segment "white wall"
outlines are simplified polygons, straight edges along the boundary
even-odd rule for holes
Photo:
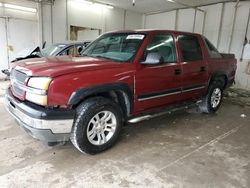
[[[196,13],[194,25],[194,32],[198,33],[202,33],[203,31],[204,17],[205,16],[204,13],[198,10],[197,9]]]
[[[67,40],[67,36],[66,19],[66,1],[64,0],[58,0],[54,2],[54,5],[52,9],[53,13],[53,34],[53,42],[61,42]]]
[[[39,33],[38,26],[37,13],[28,12],[1,7],[0,8],[0,50],[0,70],[5,69],[9,67],[9,61],[14,59],[21,54],[30,53],[30,51],[34,49],[39,43]],[[33,8],[36,8],[37,4],[33,2],[24,1],[24,2],[10,0],[4,2],[8,3],[15,4],[22,6],[25,6]],[[1,72],[0,76],[4,76]]]
[[[4,69],[8,68],[8,58],[7,49],[7,45],[5,26],[5,19],[0,18],[0,36],[1,34],[0,41],[0,68],[1,70]]]
[[[47,5],[42,5],[42,9],[41,10],[42,12],[41,17],[42,15],[41,21],[42,19],[42,29],[41,27],[42,31],[43,40],[42,42],[46,41],[46,45],[47,43],[48,45],[52,43],[52,28],[51,30],[52,23],[51,10],[51,6],[46,4]],[[40,45],[42,45],[41,43]]]
[[[232,31],[234,13],[236,2],[232,3],[222,3],[206,6],[198,7],[206,12],[205,15],[202,11],[197,11],[196,14],[195,25],[194,25],[195,11],[191,9],[181,9],[177,11],[177,16],[175,16],[174,11],[155,14],[145,16],[145,29],[174,29],[184,31],[193,31],[193,26],[194,28],[194,32],[200,33],[204,35],[218,48],[220,52],[229,53],[234,53],[237,59],[240,59],[244,41],[245,37],[245,33],[247,25],[247,20],[250,8],[250,2],[240,2],[237,8],[235,20],[235,25]],[[246,88],[250,89],[250,81],[246,82],[250,79],[250,75],[246,73],[246,69],[248,64],[243,62],[238,61],[238,70],[236,74],[236,87]],[[248,41],[250,38],[250,27],[249,25],[248,34]]]
[[[215,45],[217,44],[219,32],[221,14],[222,14],[221,9],[222,11],[222,4],[217,4],[215,5],[214,5],[202,7],[202,9],[206,11],[206,15],[204,23],[204,32],[203,34]]]
[[[176,11],[172,11],[168,12],[162,13],[150,15],[145,17],[145,28],[152,29],[152,28],[157,29],[167,29],[171,30],[175,29],[175,23],[176,15]]]
[[[77,39],[78,41],[82,41],[95,40],[99,35],[99,30],[81,30],[76,34],[78,34]]]
[[[47,45],[59,42],[64,42],[69,40],[69,31],[70,25],[100,29],[102,33],[113,30],[134,29],[138,29],[142,28],[143,18],[142,14],[117,8],[110,9],[97,7],[91,7],[76,0],[55,0],[54,5],[46,4],[40,4],[29,1],[12,0],[8,0],[7,3],[23,6],[34,8],[37,8],[38,12],[37,13],[33,13],[0,7],[0,17],[9,17],[7,31],[5,27],[5,18],[0,18],[0,60],[0,69],[8,68],[8,57],[10,61],[20,53],[24,49],[33,48],[38,45],[42,45],[45,40]],[[7,47],[6,31],[8,33],[8,38],[9,46],[13,46],[15,50],[6,51],[11,48]],[[91,35],[90,39],[92,40],[97,37]],[[1,72],[0,76],[3,76]]]
[[[141,14],[134,12],[130,11],[126,11],[125,18],[125,27],[124,29],[132,30],[135,29],[142,29],[142,22],[143,24],[142,14]]]
[[[51,5],[42,5],[43,19],[43,41],[45,41],[49,44],[59,42],[63,42],[69,40],[69,29],[70,25],[89,28],[100,29],[102,33],[109,31],[117,30],[130,29],[138,29],[142,28],[143,19],[143,15],[138,13],[117,8],[110,9],[106,8],[89,6],[79,1],[75,0],[56,0],[52,8],[52,18],[51,15]],[[66,6],[66,1],[68,3]]]
[[[178,18],[177,25],[176,29],[179,30],[183,30],[191,32],[193,31],[193,28],[195,16],[195,10],[193,9],[182,9],[178,11]]]

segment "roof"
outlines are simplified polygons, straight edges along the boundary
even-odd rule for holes
[[[167,32],[177,34],[186,34],[201,35],[197,33],[195,33],[182,31],[170,30],[153,29],[152,29],[140,29],[136,30],[120,30],[108,32],[106,33],[143,33],[145,34],[157,32]]]

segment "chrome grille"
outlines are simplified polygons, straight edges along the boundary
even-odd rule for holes
[[[24,95],[24,91],[15,84],[13,84],[12,87],[16,95],[17,94],[19,96],[23,96]]]
[[[20,96],[18,97],[23,97],[25,93],[25,92],[21,86],[23,85],[24,87],[27,76],[26,74],[21,72],[14,69],[11,72],[10,78],[11,80],[12,89],[15,95]]]
[[[11,71],[11,77],[15,79],[17,81],[23,84],[25,84],[25,79],[26,81],[27,75],[26,74],[21,72],[14,69],[14,70]]]

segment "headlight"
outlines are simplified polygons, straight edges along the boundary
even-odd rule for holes
[[[26,92],[26,100],[31,101],[29,102],[33,102],[40,105],[45,106],[47,105],[47,95],[41,95],[32,93]]]
[[[26,89],[26,97],[25,97],[27,101],[33,102],[40,105],[45,106],[47,105],[47,91],[49,87],[49,85],[52,80],[52,78],[48,77],[31,77],[28,82],[28,86]]]
[[[47,77],[31,77],[28,82],[28,86],[39,89],[47,90],[52,79],[53,78]]]

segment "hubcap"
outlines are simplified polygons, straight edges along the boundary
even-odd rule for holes
[[[215,88],[211,96],[211,102],[212,108],[216,108],[220,103],[221,99],[221,90],[219,88]]]
[[[98,112],[90,121],[87,128],[87,137],[90,143],[91,143],[94,145],[102,145],[109,141],[112,137],[114,135],[117,125],[117,121],[115,116],[112,112],[108,111],[100,111],[102,112]]]

